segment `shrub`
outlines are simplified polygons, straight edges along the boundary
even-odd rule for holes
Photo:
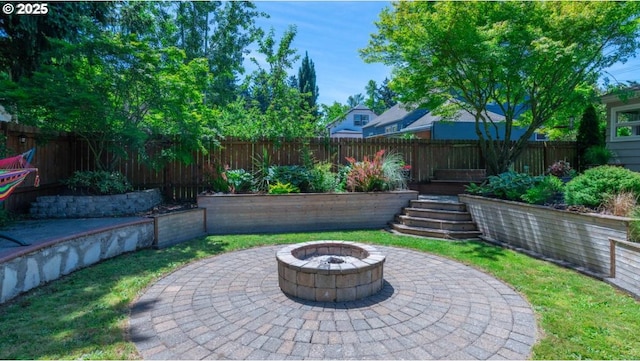
[[[614,155],[612,151],[604,146],[598,145],[596,146],[592,146],[586,149],[584,155],[584,160],[586,165],[604,165],[608,164],[611,159],[612,159]]]
[[[275,184],[270,184],[268,193],[271,194],[280,194],[299,193],[300,189],[294,185],[287,183],[276,182]]]
[[[539,205],[551,203],[562,191],[564,184],[557,176],[550,175],[540,179],[533,187],[528,189],[521,197],[521,199],[530,204],[539,204]]]
[[[549,174],[559,178],[574,176],[576,171],[571,167],[570,163],[564,160],[560,160],[555,162],[547,168],[546,174]]]
[[[299,191],[309,191],[310,177],[309,171],[306,167],[297,165],[289,165],[287,166],[272,166],[267,169],[267,174],[265,179],[269,185],[276,183],[282,183],[284,184],[289,183],[299,189]]]
[[[205,181],[208,185],[211,191],[218,192],[227,193],[231,191],[231,186],[228,181],[226,171],[229,168],[218,165],[207,164],[204,168],[204,175]]]
[[[336,189],[335,187],[336,192],[346,192],[347,190],[347,180],[348,176],[351,171],[352,167],[349,165],[345,165],[339,167],[336,179]]]
[[[104,195],[121,194],[133,190],[132,186],[123,174],[119,172],[97,171],[76,171],[73,176],[66,180],[62,181],[62,183],[72,190],[93,195]]]
[[[239,193],[243,193],[250,192],[253,186],[253,177],[250,173],[243,169],[227,170],[226,173],[228,183],[231,187],[233,192]]]
[[[568,205],[582,205],[590,207],[597,207],[603,204],[607,196],[621,193],[626,191],[631,192],[636,196],[640,195],[640,174],[621,167],[611,166],[601,166],[589,169],[566,184],[565,191],[565,198]]]
[[[508,200],[520,201],[522,196],[531,188],[541,181],[543,177],[534,177],[524,173],[519,173],[512,170],[507,171],[496,176],[489,176],[486,183],[482,186],[471,190],[480,194]]]
[[[350,170],[346,178],[346,190],[353,192],[361,192],[384,191],[387,185],[382,162],[385,151],[380,149],[371,160],[366,155],[363,160],[359,162],[351,157],[345,157],[350,164]]]
[[[338,179],[343,182],[344,189],[348,191],[357,192],[386,191],[386,190],[405,189],[407,180],[406,173],[409,167],[405,165],[402,155],[392,152],[387,152],[383,149],[376,153],[372,159],[366,156],[359,162],[351,157],[345,157],[349,163],[344,179],[340,173]]]
[[[336,174],[331,171],[332,164],[328,162],[316,163],[309,172],[309,185],[310,191],[321,193],[330,192],[335,190],[337,186],[337,178]]]

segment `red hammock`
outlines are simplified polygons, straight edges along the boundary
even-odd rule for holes
[[[29,173],[36,172],[36,178],[33,186],[39,187],[39,182],[38,169],[31,166],[30,162],[35,152],[35,148],[24,153],[16,156],[3,159],[0,159],[0,202],[4,201],[13,191],[13,190],[23,182]]]

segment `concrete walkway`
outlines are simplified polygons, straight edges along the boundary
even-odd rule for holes
[[[425,253],[398,248],[376,247],[387,256],[384,270],[385,286],[380,293],[364,300],[342,303],[318,303],[289,298],[278,287],[275,252],[283,246],[271,246],[227,253],[196,262],[178,270],[155,283],[133,305],[130,318],[130,337],[144,359],[507,359],[527,359],[538,336],[535,317],[530,305],[516,292],[502,282],[475,269],[447,259]]]

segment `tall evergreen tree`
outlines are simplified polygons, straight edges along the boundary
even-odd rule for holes
[[[396,95],[388,86],[389,81],[386,77],[384,81],[379,87],[374,80],[370,80],[365,88],[367,96],[364,104],[375,113],[379,115],[397,103],[394,99]]]
[[[305,98],[308,108],[314,115],[317,114],[316,104],[319,93],[318,87],[316,84],[316,75],[314,63],[309,57],[306,51],[298,72],[298,89],[301,94],[307,94]]]
[[[578,155],[581,163],[584,161],[584,156],[587,149],[592,146],[602,146],[605,142],[595,107],[593,105],[589,105],[585,110],[582,116],[578,129],[577,138],[576,136]],[[586,164],[580,164],[581,169]]]

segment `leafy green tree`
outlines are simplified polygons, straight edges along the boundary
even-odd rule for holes
[[[289,138],[302,137],[317,134],[319,130],[312,113],[300,106],[306,99],[296,87],[292,87],[288,72],[298,58],[296,50],[290,47],[296,34],[296,26],[290,26],[285,32],[279,42],[275,38],[275,34],[273,29],[262,39],[258,40],[258,51],[265,58],[267,69],[254,56],[252,60],[257,68],[245,81],[244,85],[246,97],[239,99],[223,111],[222,122],[224,135],[254,139],[263,137],[270,138]]]
[[[24,76],[28,77],[43,63],[48,62],[44,54],[52,49],[52,39],[63,40],[76,43],[82,35],[92,31],[96,26],[105,24],[113,3],[101,2],[53,2],[48,4],[48,13],[43,16],[27,16],[15,14],[0,16],[0,69],[4,69],[12,81],[17,81]]]
[[[317,114],[317,107],[316,103],[319,95],[319,89],[316,83],[316,75],[314,63],[309,57],[306,51],[298,72],[298,89],[305,98],[304,106],[313,114]]]
[[[344,104],[334,101],[332,105],[321,104],[321,116],[320,125],[323,129],[329,124],[337,119],[345,116],[350,109],[348,105]]]
[[[423,103],[432,109],[452,98],[461,99],[460,106],[471,112],[476,118],[476,130],[489,174],[498,174],[508,169],[527,144],[527,139],[558,112],[580,97],[577,89],[591,86],[596,83],[600,71],[616,62],[624,61],[636,53],[640,39],[638,16],[640,12],[640,3],[631,2],[398,2],[383,11],[377,24],[378,33],[373,35],[367,48],[360,52],[367,62],[382,62],[394,67],[392,86],[404,103]],[[506,117],[504,138],[494,139],[489,130],[498,126],[484,111],[489,104],[496,104]],[[528,127],[520,139],[512,139],[512,130],[517,116],[523,109],[529,114],[517,122]]]
[[[37,126],[45,130],[70,131],[86,141],[97,169],[109,170],[130,151],[137,151],[152,164],[158,166],[169,160],[178,159],[189,162],[191,152],[196,149],[205,150],[204,144],[216,137],[213,111],[203,106],[203,95],[208,76],[206,60],[196,59],[185,64],[185,54],[177,48],[154,49],[145,43],[132,40],[130,36],[122,36],[105,33],[77,45],[60,43],[51,55],[52,63],[41,66],[30,78],[24,78],[18,83],[6,83],[1,95],[17,106],[19,118],[23,123]]]

